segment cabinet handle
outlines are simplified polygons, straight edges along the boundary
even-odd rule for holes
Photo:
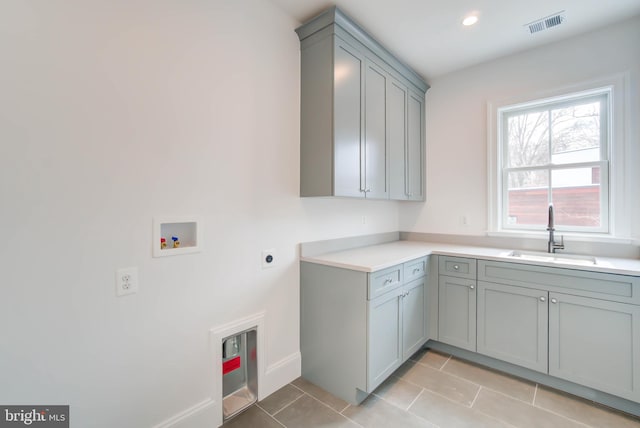
[[[553,298],[551,299],[551,303],[556,304],[558,302],[557,299]]]
[[[459,265],[455,265],[453,266],[454,270],[459,270]]]
[[[546,298],[545,297],[541,297],[538,299],[542,302],[545,302],[546,300]]]
[[[385,279],[384,284],[385,285],[390,284],[394,281],[392,279],[389,278]]]
[[[371,189],[369,188],[367,188],[363,191],[366,193],[372,192],[371,191]]]
[[[413,274],[419,273],[420,271],[420,269],[419,268],[415,268],[413,271]]]
[[[474,285],[470,285],[469,287],[471,290],[475,289],[475,286]]]

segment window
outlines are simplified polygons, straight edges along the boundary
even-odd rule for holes
[[[548,225],[548,205],[553,203],[555,214],[555,227],[561,231],[610,233],[609,216],[610,198],[609,185],[610,113],[611,89],[601,89],[499,108],[497,112],[498,126],[498,181],[499,229],[507,231],[528,230],[543,231]]]

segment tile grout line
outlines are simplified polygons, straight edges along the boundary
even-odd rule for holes
[[[487,389],[491,391],[496,392],[524,403],[531,404],[531,403],[522,399],[493,388],[484,384],[478,383],[460,375],[451,372],[445,371],[441,371],[445,374],[449,375],[458,379],[463,380],[474,385]],[[524,381],[524,379],[514,377],[514,379],[520,381]],[[499,375],[503,373],[498,372]]]
[[[474,405],[478,398],[480,393],[483,388],[483,387],[481,384],[476,394],[469,408],[473,408]]]
[[[508,394],[504,392],[473,381],[459,375],[449,372],[440,370],[442,373],[466,382],[479,388],[484,388],[493,392],[495,392],[523,403],[531,405],[531,403],[522,399]],[[422,388],[436,394],[440,396],[448,399],[453,402],[460,404],[466,407],[468,407],[461,403],[451,399],[439,393],[414,382],[404,377],[400,377],[400,379],[415,386]],[[435,368],[429,367],[435,370]]]
[[[418,394],[407,407],[407,408],[404,410],[408,412],[409,410],[417,400],[421,397],[425,390],[425,388],[422,388],[420,392]]]
[[[539,385],[536,382],[532,404],[533,407],[536,407],[536,404],[535,404],[537,396],[538,388]]]
[[[406,382],[411,384],[420,388],[422,388],[423,392],[427,391],[432,394],[436,395],[449,401],[454,404],[459,405],[466,408],[470,408],[464,404],[438,392],[424,387],[420,385],[414,383],[407,380],[405,380]],[[481,386],[479,385],[475,385],[479,387]]]
[[[389,380],[392,376],[398,381],[403,382],[416,387],[420,389],[420,391],[417,395],[412,401],[406,409],[397,404],[393,402],[376,392],[377,389],[370,394],[380,399],[395,407],[404,411],[408,411],[408,408],[412,406],[419,397],[425,389],[425,388],[419,385],[415,384],[400,377],[396,376],[393,374],[389,376]]]
[[[260,409],[265,412],[268,416],[278,424],[283,427],[286,428],[286,426],[277,419],[275,418],[275,414],[276,414],[280,411],[277,412],[272,415],[263,408],[257,403],[255,405]],[[290,405],[291,403],[288,404]],[[294,401],[296,401],[295,399]],[[287,406],[284,407],[287,407],[288,405]]]
[[[442,372],[444,372],[444,368],[448,363],[451,360],[452,356],[450,354],[449,357],[447,359],[438,370]]]
[[[322,405],[326,407],[331,411],[335,413],[352,422],[358,426],[362,427],[362,425],[361,425],[339,412],[328,404],[324,402],[318,398],[309,393],[305,391],[303,391],[305,396],[306,395],[310,397],[318,402]],[[347,405],[342,411],[346,410],[350,405],[351,404],[347,404]]]
[[[343,409],[339,411],[327,403],[326,403],[319,398],[310,393],[295,385],[291,384],[299,390],[304,394],[306,394],[320,402],[331,409],[341,414],[342,414],[342,412],[348,408],[351,404],[347,402],[347,404]],[[327,390],[326,393],[330,394]]]
[[[301,395],[297,397],[289,403],[284,406],[280,409],[278,411],[274,412],[272,416],[274,416],[278,414],[290,406],[297,401],[304,395],[304,391],[300,391],[303,393]]]
[[[527,405],[531,407],[536,410],[548,413],[559,417],[566,420],[576,423],[585,427],[594,428],[584,422],[579,421],[546,408],[542,407],[538,407],[524,401],[508,395],[504,393],[499,391],[492,390],[489,388],[485,388],[490,390],[495,393],[499,394],[511,399],[518,401]],[[481,414],[485,412],[480,411]],[[494,415],[493,417],[497,419]]]
[[[359,423],[355,421],[349,417],[343,414],[344,411],[353,406],[349,403],[339,414],[349,421],[362,428],[366,428],[364,426]]]
[[[338,412],[344,416],[343,412],[347,410],[350,406],[351,408],[351,404],[349,404],[343,409],[341,410],[343,411]]]

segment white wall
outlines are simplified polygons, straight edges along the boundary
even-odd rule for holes
[[[72,427],[142,427],[155,425],[211,397],[213,375],[221,369],[212,367],[208,329],[266,310],[265,360],[269,368],[299,352],[299,288],[297,246],[299,242],[391,231],[398,229],[398,203],[299,198],[299,47],[294,22],[265,0],[57,0],[53,1],[3,0],[0,4],[0,220],[2,227],[0,305],[0,404],[71,404]],[[153,216],[199,214],[204,220],[204,252],[192,255],[151,258]],[[139,294],[115,298],[115,269],[137,265],[141,282]],[[266,270],[260,268],[261,249],[278,249],[278,267]]]
[[[635,19],[570,39],[499,59],[433,79],[426,98],[427,182],[427,203],[401,206],[400,230],[415,232],[472,235],[484,235],[487,230],[487,179],[487,103],[542,94],[549,91],[596,79],[600,79],[619,73],[629,72],[631,85],[627,94],[631,107],[627,112],[630,116],[631,132],[628,136],[635,151],[627,154],[626,162],[635,170],[640,162],[640,140],[637,133],[640,68],[640,50],[637,43],[640,38],[640,18]],[[640,178],[636,172],[628,181],[630,198],[618,202],[632,204],[632,236],[640,238],[639,205],[637,195],[640,190]],[[462,216],[467,216],[469,224],[463,225]]]

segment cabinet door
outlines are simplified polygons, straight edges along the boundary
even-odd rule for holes
[[[403,362],[417,351],[426,341],[426,329],[425,286],[425,277],[408,283],[403,287],[402,310],[402,316],[403,326],[402,330]]]
[[[439,312],[438,341],[472,351],[476,351],[476,297],[475,280],[444,276],[439,276]]]
[[[410,90],[408,99],[407,118],[407,167],[406,174],[408,198],[411,200],[425,200],[425,169],[424,120],[425,115],[424,110],[424,95],[411,91]]]
[[[477,321],[477,352],[505,361],[534,370],[547,373],[548,316],[548,292],[527,288],[484,282],[478,282]]]
[[[366,197],[371,198],[384,199],[388,198],[387,149],[386,108],[386,96],[387,76],[386,72],[370,61],[366,61],[364,112],[365,127],[364,164],[364,186]]]
[[[387,103],[387,121],[389,140],[389,171],[390,199],[405,200],[408,198],[408,184],[406,179],[407,163],[407,107],[408,91],[407,87],[397,80],[389,77]]]
[[[335,196],[360,197],[365,197],[362,164],[362,108],[364,73],[364,57],[355,49],[336,38],[334,61],[334,152],[333,156],[334,168],[334,192]]]
[[[640,306],[600,300],[557,293],[549,293],[549,374],[602,391],[635,401],[640,401]]]
[[[399,81],[389,77],[387,107],[387,118],[389,141],[389,164],[390,198],[400,200],[425,200],[425,177],[424,114],[424,95],[410,90]]]
[[[402,287],[370,301],[369,300],[368,347],[368,373],[367,392],[371,392],[402,364],[401,336],[402,332],[401,315],[401,299]]]

